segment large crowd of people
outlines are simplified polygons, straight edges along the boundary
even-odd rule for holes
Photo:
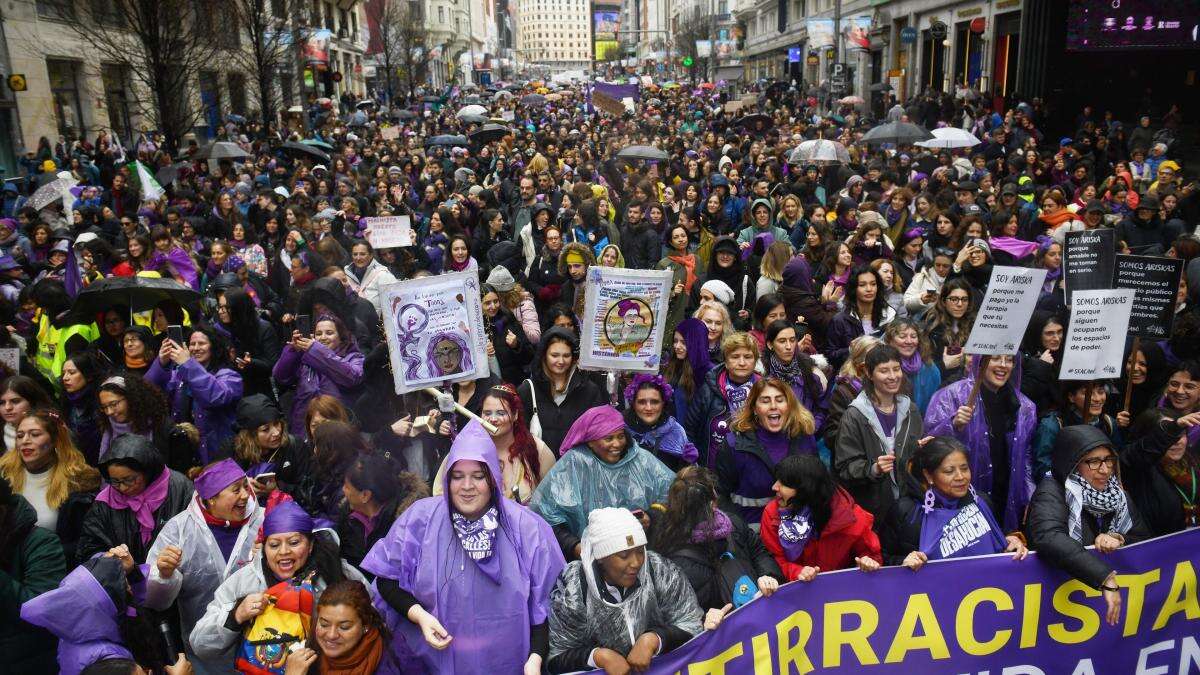
[[[1200,525],[1200,200],[1171,143],[1180,112],[1148,112],[1134,125],[1086,107],[1071,128],[1051,132],[1037,100],[997,110],[974,99],[928,94],[889,108],[888,120],[967,129],[982,142],[955,151],[861,141],[874,122],[852,108],[823,112],[815,99],[775,86],[735,113],[718,89],[646,85],[634,110],[620,117],[591,110],[586,88],[534,84],[465,89],[403,111],[373,102],[314,100],[297,130],[228,122],[216,137],[243,156],[212,160],[195,142],[173,150],[149,132],[127,147],[111,136],[42,144],[25,159],[26,177],[7,184],[0,227],[0,418],[0,654],[20,673],[544,673],[641,671],[743,605],[794,581],[820,585],[822,572],[901,565],[916,571],[931,560],[1004,552],[1019,565],[1029,552],[1102,592],[1110,624],[1121,616],[1120,571],[1105,554],[1138,541]],[[1185,261],[1171,335],[1130,345],[1118,379],[1059,382],[1068,314],[1062,278],[1065,233],[1113,227],[1118,251]],[[396,394],[381,318],[382,289],[393,282],[461,271],[479,275],[489,376],[447,384],[442,395]],[[580,369],[580,329],[590,266],[669,270],[673,276],[660,373],[601,373]],[[1046,281],[1019,352],[995,357],[963,353],[995,264],[1046,269]],[[412,246],[374,249],[369,217],[409,216]],[[844,145],[841,161],[796,160],[797,145],[819,137]],[[430,346],[429,361],[457,363],[467,343],[452,335]],[[622,159],[621,148],[652,144],[666,159]],[[112,293],[99,284],[122,277],[136,281]],[[478,101],[484,116],[455,114]]]

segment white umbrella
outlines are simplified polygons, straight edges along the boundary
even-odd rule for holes
[[[486,116],[487,110],[484,106],[474,104],[465,106],[456,113],[456,117],[462,118],[463,116],[470,115],[477,115]]]
[[[928,148],[947,149],[972,147],[981,143],[979,139],[969,132],[959,128],[949,127],[932,129],[933,138],[925,141],[918,141],[915,145]]]
[[[863,104],[865,101],[861,97],[853,95],[849,95],[837,100],[838,104],[849,105],[856,105]]]
[[[850,160],[848,152],[844,145],[836,141],[821,139],[811,139],[803,142],[793,151],[788,160],[789,164],[795,165],[814,164],[820,166],[825,165],[848,164]]]
[[[57,178],[40,186],[30,198],[29,203],[36,210],[40,210],[57,200],[61,199],[70,194],[70,189],[78,183],[69,172],[60,172]],[[64,199],[64,206],[68,205]]]

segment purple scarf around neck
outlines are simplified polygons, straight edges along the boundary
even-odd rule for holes
[[[798,512],[785,508],[780,508],[779,513],[780,518],[777,533],[786,559],[791,562],[797,562],[802,555],[807,543],[813,534],[813,526],[811,518],[811,508],[805,505]]]
[[[902,357],[901,362],[902,369],[905,374],[912,376],[919,372],[923,365],[923,360],[919,350],[918,350],[908,357]]]
[[[919,545],[920,550],[926,554],[930,560],[991,554],[1003,551],[1007,545],[1006,539],[987,504],[976,498],[969,500],[952,499],[931,488],[925,493],[925,502],[921,510],[922,524]],[[975,497],[973,488],[971,494]]]
[[[732,528],[732,522],[726,514],[719,509],[714,509],[712,519],[698,523],[693,529],[690,539],[690,543],[701,543],[722,540],[730,535]]]

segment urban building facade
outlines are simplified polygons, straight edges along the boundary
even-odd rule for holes
[[[101,130],[108,130],[126,142],[134,142],[140,132],[151,129],[151,122],[140,113],[138,102],[149,96],[128,66],[104,62],[73,27],[78,12],[91,11],[99,4],[75,0],[11,0],[0,9],[0,69],[4,81],[17,74],[25,89],[17,92],[5,84],[0,101],[0,162],[9,176],[17,174],[14,159],[36,148],[40,139],[94,139]],[[274,79],[281,110],[303,103],[309,93],[319,96],[363,95],[366,91],[362,60],[366,44],[366,26],[358,0],[314,0],[299,5],[298,16],[286,17],[287,26],[306,43],[297,46],[293,67],[281,67]],[[204,109],[193,131],[201,139],[209,137],[227,113],[256,117],[255,76],[233,52],[248,48],[251,40],[238,32],[220,46],[222,57],[213,60],[210,67],[200,68],[190,87],[193,104]],[[320,63],[304,58],[315,51],[321,53]],[[320,50],[308,50],[308,40],[320,41]]]
[[[593,59],[591,24],[592,4],[590,0],[516,0],[516,56],[520,66],[538,66],[552,71],[579,70],[590,70]]]

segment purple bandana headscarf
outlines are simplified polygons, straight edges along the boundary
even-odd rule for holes
[[[211,499],[227,487],[235,482],[245,479],[246,475],[243,469],[232,459],[226,459],[208,468],[195,479],[194,483],[196,491],[202,499]]]
[[[712,365],[708,350],[708,331],[702,320],[694,318],[687,318],[680,322],[675,329],[684,339],[687,350],[687,358],[693,370],[693,381],[698,384],[703,382]]]
[[[310,535],[315,525],[312,517],[293,501],[288,501],[279,504],[269,511],[263,520],[263,536],[267,537],[281,533],[298,532]]]
[[[792,562],[799,560],[807,544],[813,533],[813,525],[811,519],[811,507],[805,506],[797,512],[783,508],[779,509],[780,519],[777,532],[786,559]]]
[[[564,454],[577,445],[600,439],[624,428],[624,419],[620,413],[610,405],[605,404],[588,409],[572,424],[560,447],[560,455]]]

